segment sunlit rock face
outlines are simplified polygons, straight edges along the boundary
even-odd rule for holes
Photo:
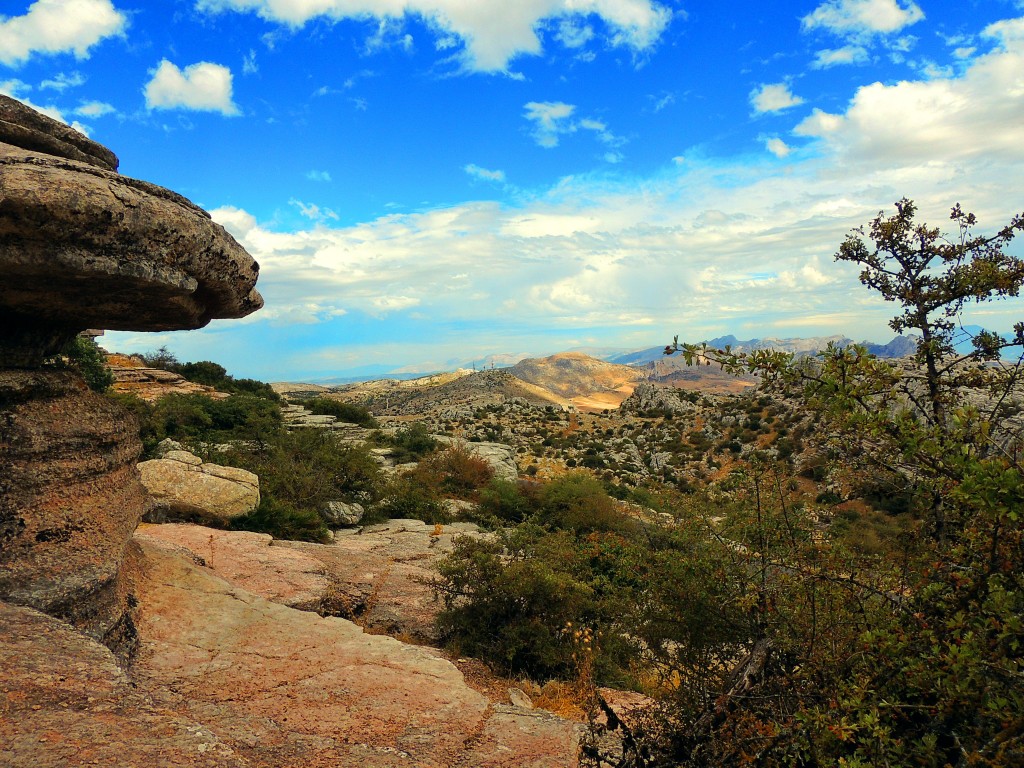
[[[136,465],[141,448],[133,418],[113,402],[88,391],[78,374],[43,365],[66,341],[85,328],[160,330],[198,328],[215,318],[242,317],[263,305],[255,286],[259,266],[209,215],[176,193],[117,174],[117,157],[101,145],[7,97],[0,96],[0,600],[34,608],[60,618],[120,651],[130,647],[133,633],[127,610],[132,598],[121,568],[133,532],[144,510],[145,496]]]

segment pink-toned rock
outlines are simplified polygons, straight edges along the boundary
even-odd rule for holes
[[[223,531],[190,524],[170,524],[154,525],[143,523],[134,534],[137,540],[161,543],[177,549],[221,578],[254,594],[290,607],[318,611],[333,582],[324,574],[324,564],[315,557],[282,545],[267,534],[238,531]]]
[[[145,562],[137,587],[141,605],[138,617],[140,645],[132,676],[165,707],[197,721],[256,766],[415,768],[564,768],[577,765],[577,726],[549,715],[493,706],[483,696],[467,686],[460,672],[433,649],[406,645],[386,636],[368,635],[351,622],[286,608],[229,584],[165,544],[142,540]]]
[[[42,768],[64,768],[97,764],[144,768],[159,766],[218,768],[245,768],[252,765],[203,725],[155,703],[146,693],[133,685],[108,649],[57,620],[30,609],[0,603],[0,766]]]
[[[260,534],[215,530],[193,525],[143,525],[137,534],[140,538],[163,541],[186,550],[220,576],[256,594],[282,604],[356,620],[362,627],[427,643],[437,641],[435,619],[440,606],[431,587],[435,559],[451,550],[453,538],[462,535],[482,535],[470,523],[437,527],[415,520],[391,520],[384,524],[337,532],[333,544],[326,545],[276,540]]]

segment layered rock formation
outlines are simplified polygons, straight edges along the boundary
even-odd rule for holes
[[[144,494],[134,465],[141,449],[131,417],[108,401],[89,392],[77,374],[40,366],[68,340],[86,327],[149,330],[201,327],[215,317],[240,317],[262,306],[254,286],[259,268],[243,249],[203,211],[173,192],[116,174],[117,157],[93,141],[7,97],[0,96],[0,325],[0,599],[48,612],[117,647],[128,647],[132,633],[124,615],[130,598],[117,575],[132,533],[143,512]]]

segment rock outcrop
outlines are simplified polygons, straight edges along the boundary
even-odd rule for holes
[[[454,538],[465,535],[484,536],[474,524],[464,523],[435,526],[416,520],[391,520],[381,524],[337,531],[332,545],[274,540],[263,534],[213,530],[195,525],[142,525],[136,535],[138,540],[157,542],[186,554],[189,558],[210,568],[213,573],[255,594],[287,606],[350,619],[369,630],[403,636],[418,642],[437,642],[435,620],[441,605],[431,589],[436,559],[452,550]]]
[[[224,524],[255,510],[260,504],[259,477],[253,473],[242,469],[203,462],[201,458],[184,450],[172,450],[165,453],[162,458],[142,462],[138,466],[143,485],[152,500],[152,507],[145,518],[152,522],[163,522],[171,520],[191,520]]]
[[[212,387],[189,381],[179,374],[158,368],[147,367],[139,357],[116,354],[107,354],[107,364],[114,378],[113,391],[132,395],[151,403],[171,394],[179,394],[183,395],[198,394],[214,399],[223,399],[229,397],[228,393],[219,392]]]
[[[90,327],[123,330],[165,330],[202,327],[215,317],[242,317],[262,307],[262,299],[254,288],[259,268],[243,248],[202,210],[181,196],[152,184],[116,174],[116,156],[105,161],[86,138],[8,98],[0,95],[0,118],[6,122],[0,137],[0,268],[5,278],[0,284],[0,355],[5,366],[34,366],[76,333]]]
[[[487,463],[493,471],[496,478],[506,480],[515,480],[518,476],[518,469],[516,461],[516,452],[514,447],[500,443],[471,441],[440,435],[433,435],[434,439],[441,444],[459,447]]]
[[[201,327],[214,317],[240,317],[260,307],[262,301],[254,286],[259,268],[243,249],[203,211],[173,192],[116,174],[117,157],[93,141],[5,96],[0,96],[0,331],[0,599],[63,618],[92,636],[124,650],[133,636],[126,612],[131,601],[119,573],[129,539],[143,512],[144,494],[135,465],[141,449],[132,417],[109,401],[89,393],[77,374],[39,366],[66,341],[85,328],[156,330]]]

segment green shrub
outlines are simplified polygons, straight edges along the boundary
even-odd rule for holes
[[[441,451],[436,451],[422,460],[412,474],[414,481],[436,489],[441,495],[468,500],[474,500],[478,497],[480,489],[487,485],[493,477],[494,471],[487,462],[473,454],[464,447],[456,445]]]
[[[620,512],[612,498],[608,495],[602,483],[586,472],[578,471],[565,474],[542,486],[539,492],[538,520],[556,529],[567,529],[582,533],[594,531],[621,531],[632,527],[631,521]]]
[[[406,463],[416,461],[438,449],[438,443],[430,435],[425,424],[421,422],[416,422],[403,429],[398,431],[389,441],[392,447],[394,460],[398,463]]]
[[[105,356],[93,339],[77,336],[66,344],[61,353],[73,367],[78,369],[90,390],[101,393],[105,392],[114,384],[114,377],[106,363]]]
[[[330,540],[330,533],[321,517],[315,510],[299,508],[287,502],[264,496],[258,508],[247,515],[234,519],[230,525],[230,529],[266,533],[278,539],[307,541],[324,543]]]
[[[416,519],[431,524],[447,524],[453,520],[436,488],[419,482],[409,474],[392,480],[383,490],[381,500],[374,510],[375,518],[392,519]]]
[[[338,420],[348,423],[353,423],[369,429],[379,429],[379,423],[373,415],[364,407],[355,404],[344,402],[326,397],[316,397],[302,402],[303,406],[314,414],[335,416]]]

